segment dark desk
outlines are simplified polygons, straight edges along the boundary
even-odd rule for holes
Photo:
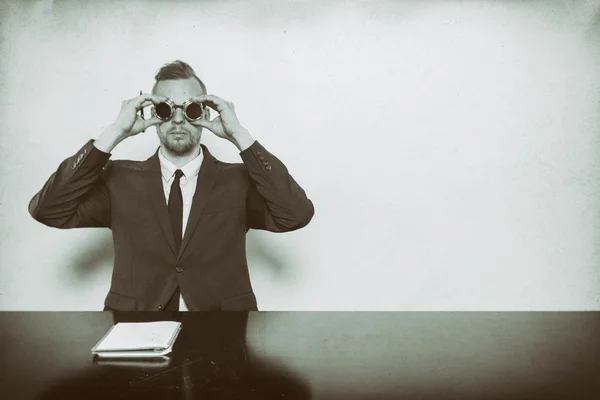
[[[229,313],[148,313],[2,312],[1,321],[2,374],[0,384],[0,397],[7,400],[28,399],[365,399],[600,399],[600,313],[397,313],[273,312]],[[90,349],[116,321],[149,321],[158,319],[180,320],[183,328],[170,359],[153,362],[113,362],[92,360]]]

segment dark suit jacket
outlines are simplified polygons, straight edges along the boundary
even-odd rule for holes
[[[109,160],[110,155],[97,149],[91,139],[74,155],[64,160],[29,204],[29,213],[38,221],[49,226],[63,229],[81,227],[107,227],[112,230],[115,256],[111,286],[104,305],[117,310],[162,310],[178,285],[190,310],[256,310],[257,304],[249,277],[245,247],[246,232],[251,228],[276,232],[288,232],[307,226],[314,213],[313,204],[288,172],[284,164],[257,142],[241,153],[243,164],[232,164],[219,161],[203,145],[204,159],[200,171],[189,219],[180,250],[176,253],[162,182],[158,151],[146,161]]]

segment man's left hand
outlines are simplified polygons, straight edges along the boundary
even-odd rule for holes
[[[237,146],[240,151],[242,151],[249,147],[254,141],[247,130],[241,125],[236,115],[233,103],[227,101],[213,95],[203,95],[192,98],[191,101],[202,103],[206,106],[205,111],[205,115],[199,120],[190,123],[194,125],[205,128],[209,130],[219,137],[228,140]],[[217,117],[210,121],[210,115],[208,107],[219,113]]]

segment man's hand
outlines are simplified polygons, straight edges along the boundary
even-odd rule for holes
[[[156,96],[149,94],[142,94],[134,98],[123,101],[119,115],[113,125],[116,131],[120,133],[123,139],[127,137],[136,135],[145,130],[149,127],[162,122],[158,117],[154,116],[149,119],[145,120],[137,113],[143,108],[155,104],[166,101],[166,97]]]
[[[137,113],[142,109],[153,104],[157,104],[167,100],[165,97],[148,94],[142,94],[134,98],[122,102],[121,109],[117,118],[94,143],[98,149],[108,153],[120,142],[128,137],[137,135],[151,126],[158,124],[162,122],[158,117],[154,116],[149,119],[144,119]]]
[[[210,121],[210,114],[206,108],[206,115],[201,119],[190,123],[204,128],[209,130],[219,137],[228,140],[237,146],[240,151],[242,151],[249,147],[254,141],[247,130],[241,126],[236,114],[233,103],[224,100],[214,95],[202,95],[191,99],[192,101],[202,103],[219,113],[219,116]]]

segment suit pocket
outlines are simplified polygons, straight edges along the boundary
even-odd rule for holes
[[[105,305],[113,309],[121,311],[134,311],[136,307],[136,299],[132,297],[126,296],[112,292],[109,292],[107,296],[105,301]]]
[[[221,300],[221,311],[246,311],[257,310],[257,302],[254,294],[251,290],[250,292],[244,294],[226,298]]]

